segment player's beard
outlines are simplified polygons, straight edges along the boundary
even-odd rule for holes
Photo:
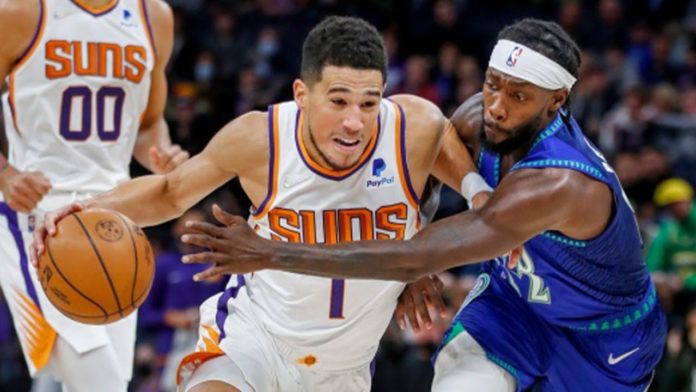
[[[501,142],[495,143],[488,140],[484,130],[484,123],[482,120],[478,135],[479,143],[483,148],[496,154],[505,155],[509,154],[517,150],[528,146],[533,138],[537,135],[542,119],[542,115],[537,115],[528,122],[513,130],[496,126],[498,130],[506,134],[507,138]]]

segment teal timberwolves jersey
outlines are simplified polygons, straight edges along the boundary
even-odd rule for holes
[[[500,257],[484,267],[492,275],[504,277],[513,289],[526,299],[540,317],[553,324],[582,329],[609,329],[622,326],[642,317],[656,302],[642,254],[642,243],[634,214],[615,173],[598,150],[584,136],[572,117],[566,123],[560,114],[538,136],[529,153],[512,167],[510,171],[551,167],[574,170],[606,184],[614,194],[613,216],[602,234],[590,240],[573,239],[554,231],[545,231],[525,243],[522,252]],[[500,157],[483,149],[477,158],[479,171],[493,188],[500,182]]]

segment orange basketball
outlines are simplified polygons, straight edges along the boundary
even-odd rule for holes
[[[152,248],[144,232],[129,219],[114,211],[99,209],[92,209],[68,215],[58,222],[56,235],[46,237],[46,248],[40,258],[38,272],[41,285],[51,303],[66,316],[77,321],[90,324],[107,324],[123,318],[139,307],[148,295],[154,276],[154,261]]]

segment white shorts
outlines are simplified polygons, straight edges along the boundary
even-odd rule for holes
[[[35,218],[14,211],[5,203],[0,200],[0,278],[0,284],[9,306],[26,361],[32,376],[50,361],[57,334],[61,336],[79,355],[106,345],[112,345],[118,359],[118,371],[123,379],[130,380],[132,372],[136,324],[136,315],[133,314],[120,321],[104,326],[89,325],[76,322],[62,315],[47,299],[37,278],[37,272],[28,259],[28,250],[32,240],[30,224]]]
[[[253,316],[238,310],[230,313],[225,323],[228,332],[221,341],[214,317],[216,313],[219,294],[207,300],[201,307],[201,324],[197,351],[183,359],[179,372],[181,391],[186,391],[203,382],[217,380],[231,385],[242,391],[270,392],[274,391],[293,392],[308,391],[357,392],[370,391],[371,375],[369,364],[340,372],[312,370],[311,365],[297,363],[290,353],[290,349],[277,339],[273,338]],[[246,296],[240,296],[237,303],[241,308],[250,299]]]
[[[516,388],[516,380],[512,375],[487,358],[485,351],[468,332],[463,332],[445,345],[438,355],[435,364],[435,374],[432,387],[433,392],[485,391],[490,392],[514,392]]]

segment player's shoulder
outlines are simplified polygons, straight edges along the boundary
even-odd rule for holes
[[[223,127],[220,132],[225,136],[238,140],[244,140],[246,145],[250,148],[257,146],[262,146],[268,143],[268,134],[267,130],[269,113],[260,111],[250,111],[236,118]]]
[[[145,0],[145,5],[147,8],[148,15],[152,17],[162,17],[173,18],[173,12],[169,4],[162,0]]]
[[[168,29],[172,29],[173,27],[174,19],[173,12],[169,4],[162,0],[145,0],[145,5],[148,16],[154,28],[161,27]]]
[[[473,95],[463,102],[456,110],[450,119],[451,122],[457,131],[460,137],[465,143],[470,145],[473,141],[475,139],[476,133],[481,126],[482,120],[483,100],[483,96],[480,92]]]
[[[423,133],[431,135],[440,135],[445,128],[446,119],[437,105],[426,99],[413,95],[402,94],[391,96],[389,99],[400,105],[403,109],[405,119],[407,126],[407,135],[411,135]]]
[[[405,115],[410,119],[426,121],[441,122],[444,120],[444,116],[438,106],[429,100],[414,95],[406,94],[400,94],[389,97],[389,99],[400,105],[403,109]]]
[[[35,1],[19,0],[0,0],[0,26],[4,26],[10,28],[3,29],[3,41],[6,43],[1,46],[11,53],[6,54],[19,57],[29,44],[39,24],[40,12],[40,7],[39,2]]]

